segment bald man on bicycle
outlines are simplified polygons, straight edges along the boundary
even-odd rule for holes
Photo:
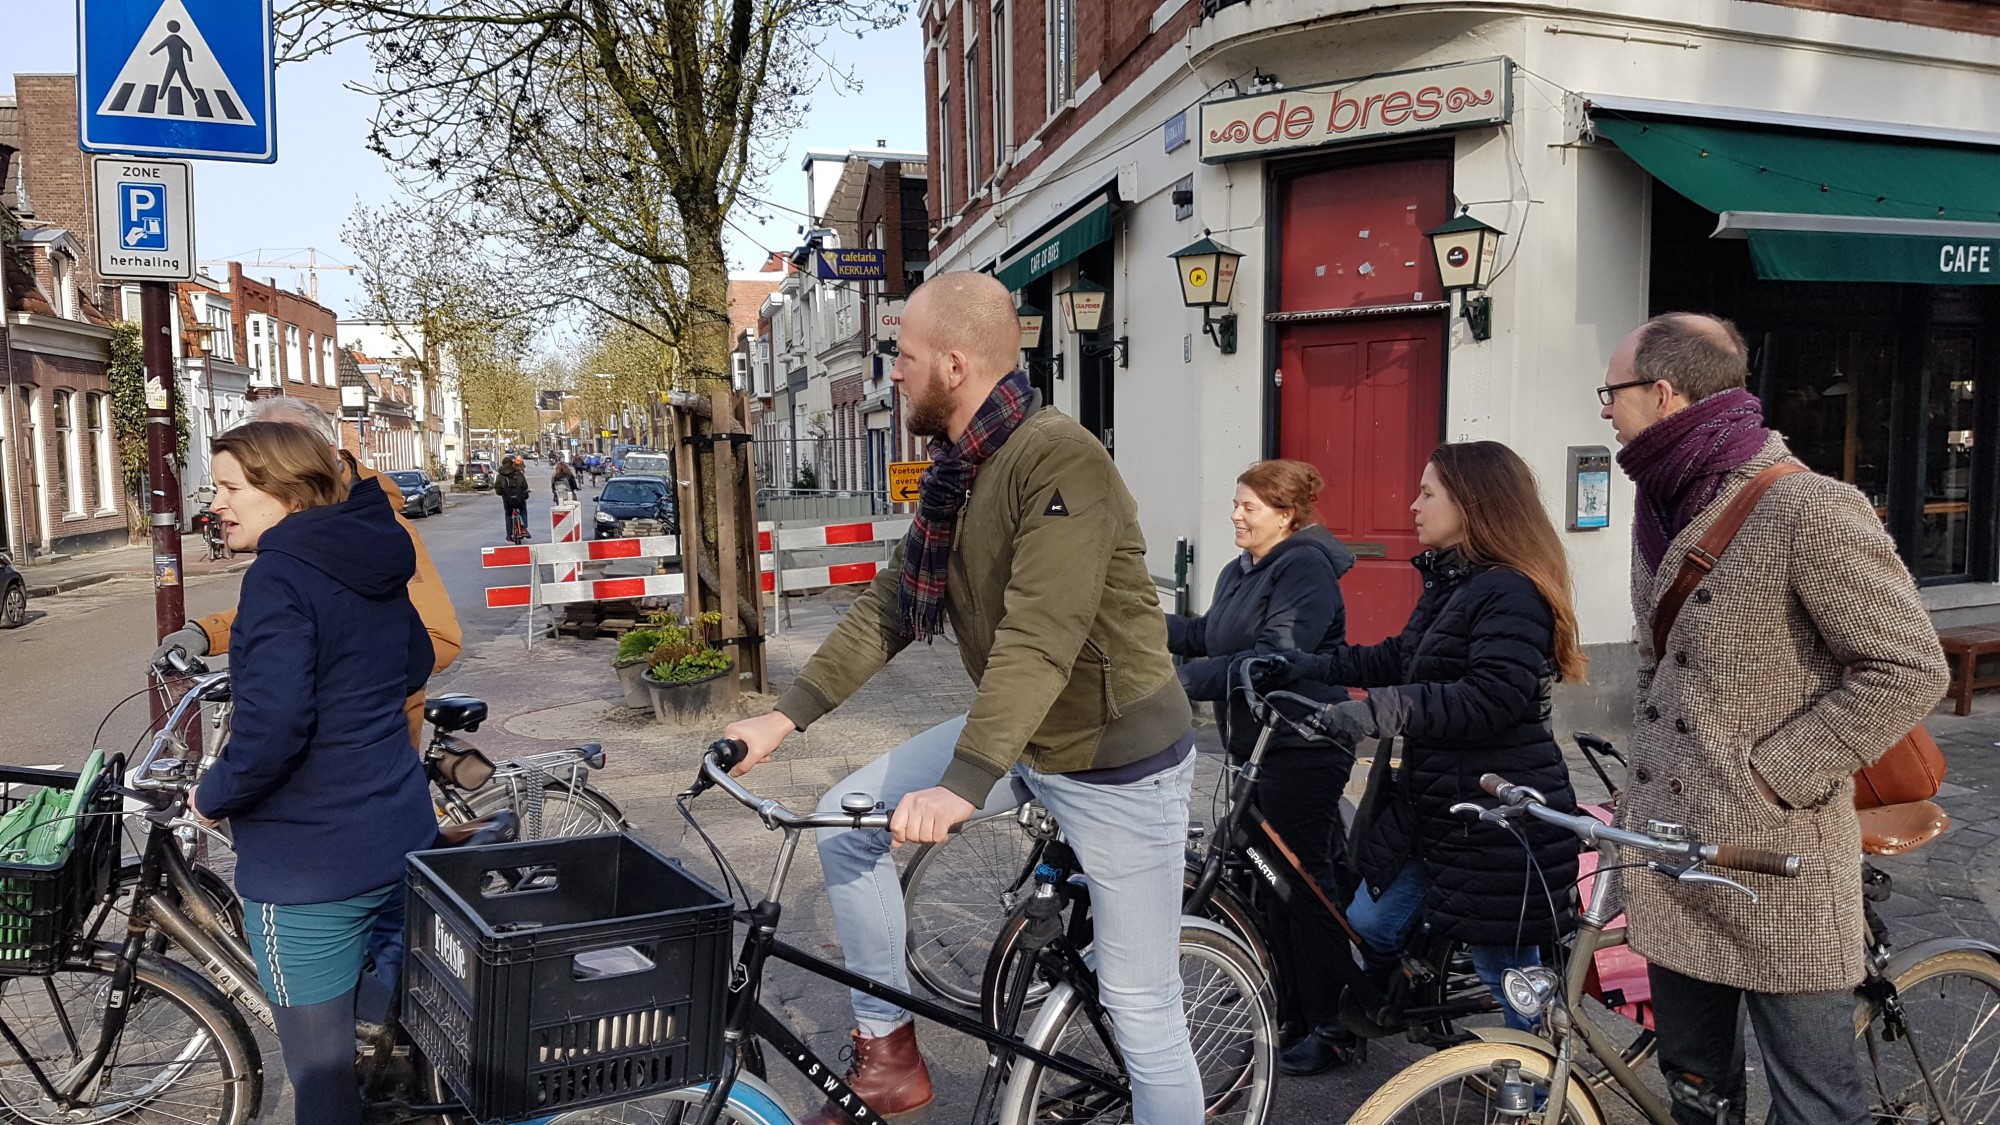
[[[840,793],[862,789],[895,806],[891,833],[832,830],[820,834],[822,866],[846,965],[857,973],[905,989],[904,910],[890,843],[938,842],[980,810],[1016,804],[1010,776],[1019,777],[1054,814],[1091,878],[1099,981],[1133,1091],[1134,1120],[1150,1125],[1197,1125],[1203,1118],[1202,1094],[1181,1000],[1178,948],[1188,795],[1194,766],[1190,706],[1176,677],[1132,499],[1102,443],[1073,421],[1043,404],[1015,363],[1020,333],[1008,290],[988,275],[953,272],[920,286],[907,303],[894,379],[907,401],[910,432],[931,438],[932,465],[923,477],[917,517],[891,563],[860,597],[769,715],[732,724],[725,733],[749,747],[739,775],[771,756],[785,737],[834,709],[910,643],[939,636],[948,618],[977,693],[970,712],[920,734],[837,784],[821,807],[836,807]],[[846,1083],[892,1120],[928,1106],[934,1098],[909,1013],[857,990],[854,1064]],[[836,1125],[848,1118],[827,1105],[807,1119],[808,1125]]]

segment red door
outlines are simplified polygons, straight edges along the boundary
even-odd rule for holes
[[[1409,508],[1428,457],[1440,439],[1443,323],[1437,314],[1304,323],[1286,327],[1281,337],[1280,455],[1312,463],[1327,481],[1318,505],[1325,526],[1357,555],[1357,564],[1342,581],[1349,643],[1373,643],[1401,631],[1422,586],[1409,560],[1423,549],[1414,536]]]

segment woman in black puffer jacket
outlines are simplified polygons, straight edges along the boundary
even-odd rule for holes
[[[1566,906],[1577,871],[1577,840],[1567,832],[1526,818],[1516,823],[1528,846],[1506,828],[1451,814],[1456,802],[1492,803],[1478,786],[1487,771],[1539,790],[1557,810],[1575,811],[1566,763],[1550,729],[1550,688],[1554,679],[1581,680],[1584,671],[1563,548],[1538,496],[1532,473],[1515,453],[1496,442],[1441,445],[1427,466],[1413,510],[1419,540],[1429,549],[1413,562],[1424,575],[1424,591],[1403,633],[1376,646],[1346,646],[1331,654],[1281,654],[1266,683],[1319,680],[1368,688],[1368,700],[1331,703],[1316,716],[1324,728],[1347,741],[1402,736],[1401,769],[1373,778],[1354,845],[1364,884],[1349,908],[1349,919],[1377,961],[1393,957],[1414,925],[1468,944],[1477,973],[1498,997],[1503,970],[1539,962],[1539,947],[1568,925]],[[1539,876],[1526,863],[1531,850]],[[1509,1023],[1527,1025],[1509,1010]]]
[[[1205,615],[1167,615],[1170,651],[1187,658],[1178,675],[1190,699],[1216,702],[1225,747],[1236,761],[1248,759],[1262,730],[1236,686],[1233,670],[1244,659],[1284,651],[1333,652],[1345,643],[1345,611],[1338,579],[1355,565],[1352,553],[1318,522],[1315,502],[1325,481],[1311,465],[1293,459],[1254,462],[1238,479],[1232,514],[1236,544],[1244,553],[1224,564]],[[1307,740],[1287,729],[1273,733],[1255,795],[1255,802],[1307,873],[1337,902],[1351,891],[1339,805],[1355,760],[1351,747]],[[1337,982],[1307,934],[1293,932],[1288,909],[1273,900],[1268,916],[1284,987],[1280,1000],[1281,1019],[1293,1028],[1318,1030],[1318,1035],[1298,1035],[1279,1060],[1286,1074],[1316,1074],[1346,1060],[1345,1042],[1337,1026]],[[1325,702],[1348,699],[1345,688],[1313,683],[1302,692]]]

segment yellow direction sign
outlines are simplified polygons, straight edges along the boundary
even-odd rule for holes
[[[919,484],[922,474],[932,463],[927,460],[915,461],[893,462],[889,464],[889,500],[895,503],[916,502],[919,498]]]

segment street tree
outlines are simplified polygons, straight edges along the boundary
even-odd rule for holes
[[[820,83],[853,79],[833,72],[823,49],[828,35],[890,25],[907,14],[909,0],[290,0],[279,20],[288,58],[305,57],[351,40],[365,39],[375,62],[372,146],[402,172],[407,185],[475,225],[487,248],[499,247],[513,276],[529,276],[597,314],[674,350],[680,370],[695,385],[728,377],[728,285],[723,236]]]

